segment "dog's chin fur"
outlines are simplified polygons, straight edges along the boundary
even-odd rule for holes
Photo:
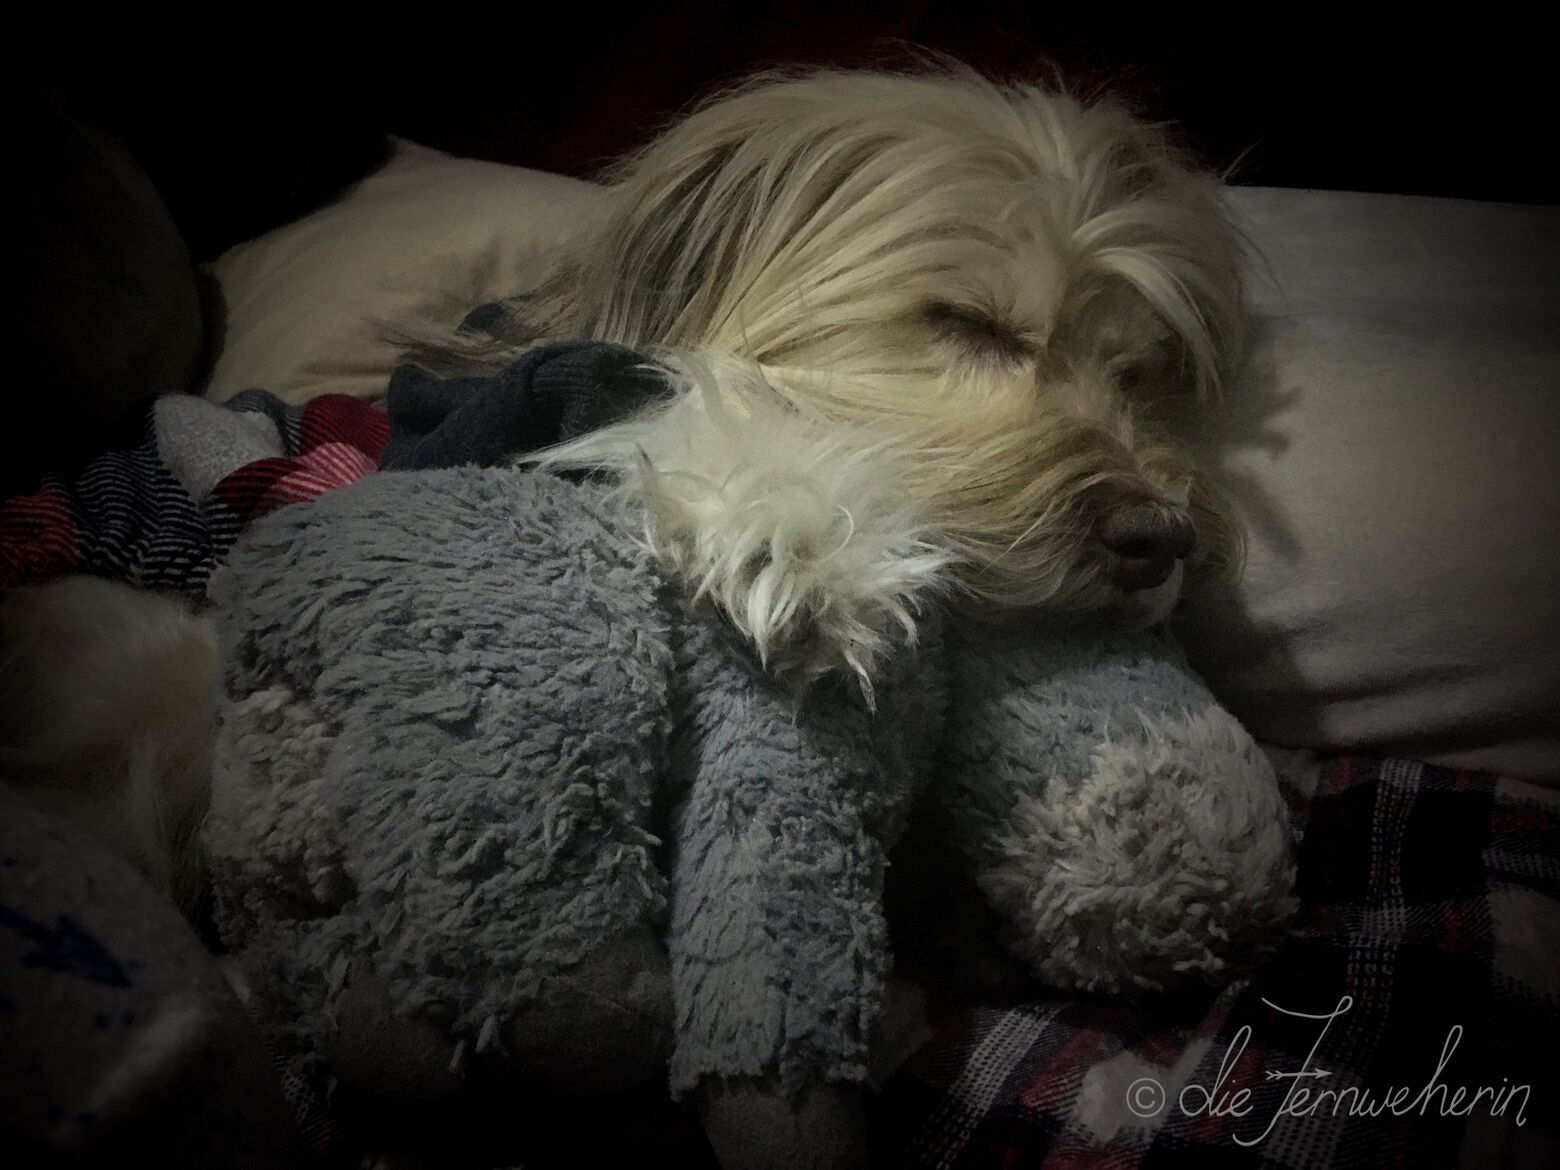
[[[613,468],[643,496],[655,546],[779,668],[810,676],[845,667],[869,686],[873,665],[904,631],[914,596],[938,587],[980,605],[1116,611],[1125,620],[1149,620],[1165,608],[1113,585],[1095,533],[1111,509],[1146,503],[1191,517],[1203,560],[1234,562],[1240,541],[1217,489],[1171,431],[1215,392],[1241,318],[1238,239],[1221,209],[1215,181],[1185,164],[1161,133],[1116,106],[1022,86],[1000,86],[950,66],[914,75],[828,72],[760,77],[697,110],[615,171],[605,220],[570,247],[539,291],[513,302],[513,344],[545,337],[594,337],[648,350],[676,371],[680,400],[550,454],[551,464]]]

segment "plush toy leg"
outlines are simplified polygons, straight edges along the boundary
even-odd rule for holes
[[[867,1164],[863,1094],[855,1085],[817,1084],[794,1095],[787,1094],[770,1078],[736,1078],[727,1080],[710,1079],[698,1091],[698,1104],[706,1136],[722,1166],[750,1170],[862,1170]]]
[[[883,912],[884,841],[911,787],[911,770],[888,768],[872,749],[876,727],[862,707],[836,697],[799,707],[792,697],[734,663],[723,676],[700,680],[696,723],[697,741],[685,754],[700,765],[676,819],[669,940],[677,1011],[676,1045],[670,1067],[673,1093],[696,1092],[701,1096],[710,1139],[726,1170],[761,1168],[864,1166],[860,1087],[868,1075],[871,1030],[880,1012],[890,954]]]
[[[1144,992],[1227,980],[1277,945],[1295,905],[1287,815],[1271,764],[1249,735],[1191,671],[1172,641],[1151,633],[1116,633],[1081,622],[992,631],[969,622],[950,636],[958,705],[950,718],[936,811],[958,856],[1002,921],[1011,950],[1050,985],[1101,993]]]

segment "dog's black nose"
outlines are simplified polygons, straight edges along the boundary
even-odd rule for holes
[[[1143,501],[1117,507],[1105,514],[1097,524],[1096,535],[1105,552],[1107,571],[1113,584],[1125,590],[1150,589],[1162,583],[1172,574],[1176,561],[1189,555],[1195,547],[1195,531],[1190,518],[1183,510],[1151,501]]]

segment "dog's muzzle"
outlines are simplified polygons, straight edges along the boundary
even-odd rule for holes
[[[1178,561],[1190,555],[1196,544],[1194,525],[1184,510],[1152,501],[1144,501],[1119,506],[1106,513],[1096,524],[1095,535],[1102,550],[1106,571],[1112,584],[1124,590],[1133,591],[1154,588],[1168,579]]]

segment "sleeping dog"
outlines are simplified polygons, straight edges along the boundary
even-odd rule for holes
[[[1174,437],[1177,425],[1214,393],[1239,337],[1241,250],[1211,177],[1188,163],[1164,134],[1113,103],[984,79],[954,66],[907,73],[829,71],[764,75],[709,100],[608,174],[605,218],[566,247],[540,289],[515,300],[497,339],[453,342],[437,360],[475,366],[505,361],[536,338],[591,337],[643,350],[673,374],[673,392],[616,423],[537,456],[543,468],[608,470],[642,506],[645,540],[693,594],[710,600],[771,672],[805,683],[834,673],[855,681],[869,702],[878,668],[915,630],[916,604],[930,593],[994,614],[1013,607],[1112,611],[1131,624],[1163,618],[1189,560],[1234,561],[1240,539],[1211,477]],[[102,582],[76,580],[15,592],[2,603],[8,719],[0,749],[2,773],[86,818],[163,886],[177,888],[206,785],[215,649],[209,620],[173,601]]]

